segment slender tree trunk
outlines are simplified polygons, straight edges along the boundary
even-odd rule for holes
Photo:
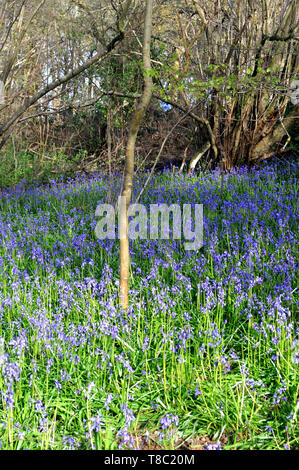
[[[123,200],[126,206],[120,210],[120,218],[119,222],[120,226],[120,282],[119,301],[121,306],[126,310],[129,302],[128,296],[129,290],[129,267],[130,261],[129,250],[128,227],[128,210],[131,198],[133,185],[134,169],[134,160],[135,144],[140,124],[145,114],[146,110],[151,98],[152,90],[152,79],[150,75],[151,68],[150,51],[150,46],[152,26],[152,0],[147,0],[144,25],[143,48],[144,87],[143,93],[140,101],[134,112],[129,131],[126,152],[124,183],[122,194]]]
[[[184,152],[184,156],[180,167],[178,173],[182,173],[182,172],[184,168],[187,156],[187,152],[189,147],[189,145],[185,148]]]
[[[4,105],[5,103],[5,97],[4,84],[2,80],[0,78],[0,105]]]
[[[198,162],[211,146],[211,144],[208,140],[208,142],[204,143],[200,149],[192,159],[191,159],[188,170],[188,175],[192,174]]]
[[[109,182],[107,196],[107,203],[109,204],[111,203],[112,191],[112,187],[111,189],[112,183],[112,129],[111,108],[110,97],[108,98],[107,111],[107,127],[106,131],[107,147],[108,167],[109,171]],[[99,127],[99,131],[100,133],[100,129]]]

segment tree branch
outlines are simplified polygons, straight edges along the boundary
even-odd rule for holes
[[[51,91],[55,89],[61,85],[69,81],[80,74],[86,69],[98,61],[104,59],[116,45],[119,42],[124,38],[124,33],[121,31],[108,45],[104,52],[99,52],[93,57],[85,62],[80,66],[74,69],[70,72],[62,77],[54,81],[50,84],[46,86],[34,95],[27,99],[23,105],[19,107],[15,113],[12,116],[4,125],[0,126],[0,136],[3,136],[10,128],[22,115],[29,108],[33,105],[41,98]],[[0,143],[0,149],[2,148],[6,140],[7,139],[3,139]]]

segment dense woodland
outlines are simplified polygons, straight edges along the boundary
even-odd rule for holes
[[[191,172],[197,164],[204,168],[214,168],[219,165],[227,172],[236,166],[253,165],[280,152],[296,149],[296,118],[298,114],[298,101],[296,94],[298,71],[298,0],[257,0],[205,1],[195,0],[175,1],[154,2],[153,24],[150,51],[151,62],[152,98],[136,142],[136,168],[150,168],[155,161],[158,169],[173,164],[179,169],[188,168]],[[132,113],[143,89],[142,40],[145,3],[140,1],[70,0],[2,0],[0,14],[0,116],[1,184],[50,173],[103,170],[112,172],[123,168],[127,133]]]

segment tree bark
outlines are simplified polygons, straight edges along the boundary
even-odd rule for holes
[[[131,198],[133,185],[134,169],[134,160],[135,144],[139,128],[151,98],[153,82],[150,74],[151,70],[150,46],[152,27],[152,0],[147,0],[144,24],[143,47],[144,88],[140,101],[134,112],[130,126],[127,144],[126,153],[124,184],[122,193],[125,203],[125,209],[120,211],[120,218],[119,222],[122,235],[120,238],[120,281],[119,300],[120,304],[124,309],[128,309],[129,299],[129,267],[130,261],[128,231],[128,210]]]
[[[200,149],[192,159],[191,159],[188,170],[188,175],[192,174],[198,162],[210,147],[211,145],[212,144],[208,141],[209,142],[204,143]]]
[[[278,123],[271,134],[269,134],[257,143],[252,152],[251,157],[251,162],[262,160],[273,154],[273,152],[278,151],[278,146],[284,136],[286,135],[287,131],[289,132],[294,123],[295,119],[299,119],[299,105],[297,104],[287,116],[283,120],[283,126],[280,121]]]

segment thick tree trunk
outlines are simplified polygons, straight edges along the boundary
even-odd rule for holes
[[[264,160],[275,152],[279,150],[278,146],[282,139],[290,130],[294,123],[294,120],[299,118],[299,105],[297,104],[287,116],[283,120],[283,125],[279,120],[277,125],[274,129],[272,133],[266,136],[256,144],[252,152],[250,162],[256,162],[260,160]]]
[[[143,48],[144,85],[143,93],[140,101],[133,115],[129,131],[126,153],[125,171],[124,184],[122,193],[125,203],[125,207],[120,212],[120,218],[119,222],[120,226],[120,285],[119,298],[120,306],[127,310],[129,301],[128,297],[129,291],[129,267],[130,261],[129,250],[128,227],[128,210],[131,198],[133,185],[134,167],[134,158],[135,144],[139,127],[151,98],[153,82],[150,73],[151,69],[150,50],[150,46],[152,26],[152,0],[147,0],[144,25]]]

